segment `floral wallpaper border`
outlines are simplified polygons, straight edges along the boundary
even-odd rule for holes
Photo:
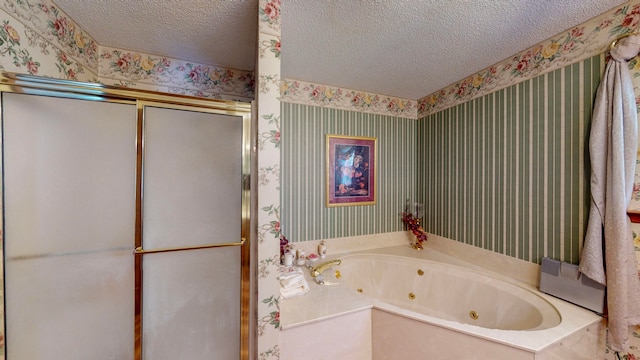
[[[27,23],[46,40],[56,45],[70,55],[76,57],[81,60],[83,66],[91,68],[96,68],[97,62],[97,50],[98,46],[94,39],[80,28],[77,24],[56,6],[53,2],[45,0],[33,2],[22,0],[4,0],[0,5],[3,10],[12,15],[22,22]]]
[[[254,96],[254,78],[252,72],[236,70],[184,61],[177,59],[156,56],[147,54],[100,46],[100,52],[98,73],[102,81],[115,85],[128,87],[162,89],[161,91],[202,97],[246,101],[251,101]]]
[[[5,71],[25,74],[46,76],[56,78],[90,82],[98,82],[95,70],[87,67],[80,61],[63,51],[31,28],[16,20],[0,9],[0,69]]]
[[[286,102],[379,114],[400,116],[417,119],[529,79],[544,73],[555,70],[604,52],[612,40],[637,28],[640,21],[640,5],[635,2],[632,2],[601,15],[503,61],[418,100],[395,98],[366,92],[310,83],[293,79],[284,79],[281,83],[281,101]],[[636,77],[640,72],[640,65],[636,59],[630,66],[636,66]]]
[[[357,111],[361,112],[395,116],[417,119],[417,101],[375,94],[361,91],[345,89],[295,80],[285,79],[280,84],[281,101],[285,102],[324,107],[328,107],[336,109]]]
[[[254,82],[253,72],[225,68],[107,47],[100,45],[50,0],[33,1],[21,0],[3,0],[0,4],[0,57],[3,60],[0,69],[11,72],[32,74],[62,79],[101,83],[109,85],[200,97],[248,102],[254,99]]]
[[[418,117],[420,118],[520,82],[550,71],[555,70],[598,54],[605,52],[612,40],[624,34],[630,33],[637,29],[640,21],[640,5],[636,1],[632,1],[627,4],[588,21],[542,43],[528,49],[510,58],[418,100]]]

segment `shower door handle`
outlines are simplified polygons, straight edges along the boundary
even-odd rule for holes
[[[135,248],[134,255],[140,255],[152,253],[160,253],[180,251],[213,248],[229,247],[236,246],[240,246],[244,245],[246,240],[244,237],[238,242],[200,245],[185,247],[166,248],[162,248],[146,250],[142,248],[142,246]]]

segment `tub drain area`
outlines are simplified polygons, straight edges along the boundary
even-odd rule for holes
[[[472,310],[470,312],[469,310],[469,315],[473,320],[477,320],[479,317],[479,315],[476,311]]]

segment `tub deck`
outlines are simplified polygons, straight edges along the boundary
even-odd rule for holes
[[[339,254],[327,257],[326,261],[356,254],[381,254],[417,258],[447,264],[492,276],[534,292],[554,306],[560,314],[562,320],[559,325],[548,329],[530,331],[526,330],[509,330],[489,329],[442,319],[413,312],[377,299],[371,298],[340,285],[318,285],[310,278],[309,271],[305,270],[305,274],[311,290],[306,295],[281,301],[280,306],[280,322],[282,329],[286,330],[362,311],[374,309],[386,313],[406,317],[432,325],[532,353],[537,353],[556,344],[573,335],[588,328],[592,328],[602,321],[601,317],[590,311],[538,291],[536,286],[515,280],[502,274],[491,271],[485,268],[459,259],[428,247],[424,250],[418,251],[404,245]]]

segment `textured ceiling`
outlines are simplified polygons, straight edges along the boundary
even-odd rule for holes
[[[282,9],[282,77],[290,78],[411,99],[421,98],[605,12],[626,1],[614,0],[396,0],[392,1],[288,1]]]
[[[626,2],[619,0],[381,0],[374,1],[282,0],[282,77],[411,99],[418,99],[453,83]],[[258,0],[54,0],[60,7],[101,45],[243,70],[253,70],[255,65]]]
[[[101,45],[211,65],[216,65],[233,69],[253,71],[255,65],[257,21],[257,0],[70,0],[53,0],[56,4]]]

